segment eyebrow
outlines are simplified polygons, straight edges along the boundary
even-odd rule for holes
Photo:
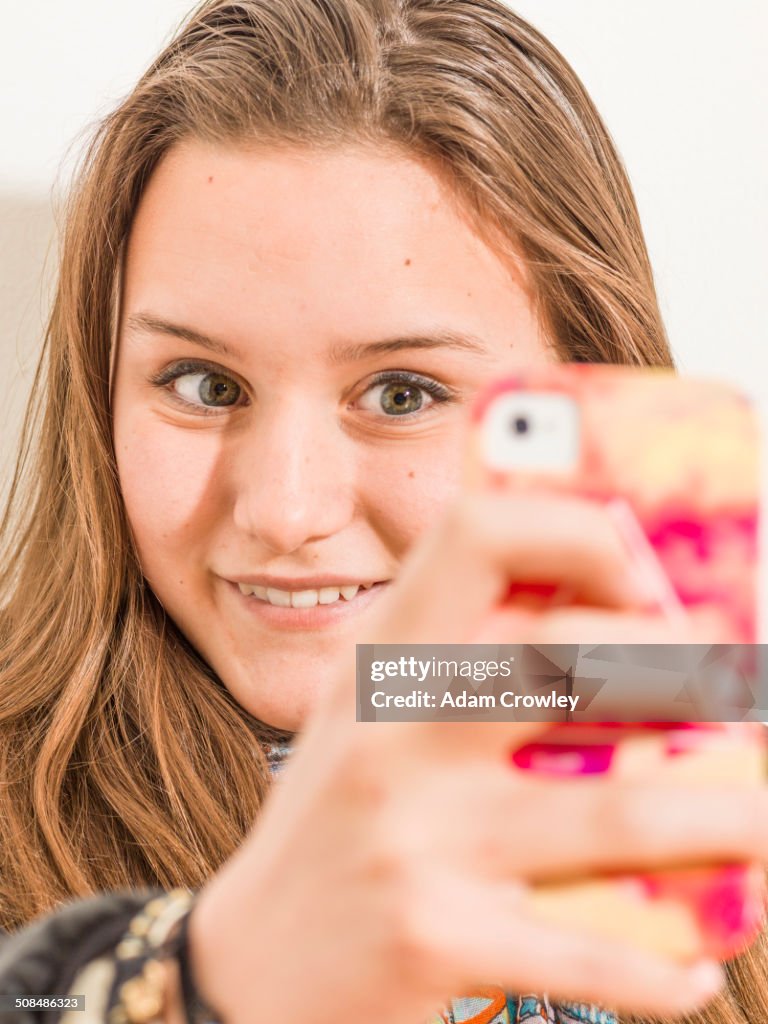
[[[128,316],[127,325],[131,329],[145,333],[160,334],[178,338],[201,346],[219,354],[234,358],[238,355],[223,342],[197,330],[181,325],[175,324],[151,313],[141,312]]]
[[[409,349],[426,350],[447,348],[489,355],[488,347],[480,338],[470,333],[441,328],[429,333],[418,333],[381,339],[377,341],[342,344],[332,348],[329,360],[332,365],[336,365],[360,361],[364,359]],[[126,323],[129,328],[145,333],[162,334],[193,343],[219,354],[237,359],[239,355],[222,341],[187,326],[175,324],[150,312],[140,312],[129,316]]]
[[[411,349],[427,350],[445,348],[467,351],[488,355],[488,347],[480,338],[465,332],[458,332],[444,327],[428,334],[424,333],[388,338],[375,341],[340,345],[333,349],[330,359],[332,364],[341,364],[359,361],[373,356]]]

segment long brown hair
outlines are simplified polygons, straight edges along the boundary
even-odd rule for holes
[[[361,142],[398,148],[425,161],[446,178],[482,233],[526,260],[543,324],[561,356],[570,360],[672,365],[630,183],[611,140],[577,76],[551,44],[498,0],[213,0],[198,7],[120,107],[102,123],[88,152],[67,210],[58,287],[0,531],[0,669],[0,823],[0,924],[14,929],[63,900],[130,885],[199,886],[231,855],[245,836],[269,787],[264,744],[287,737],[248,716],[171,621],[142,577],[121,500],[111,435],[109,377],[122,248],[152,170],[175,143],[190,136],[216,143],[332,147]],[[768,1019],[756,948],[733,969],[733,992],[695,1020],[727,1024],[744,1024],[758,998]]]

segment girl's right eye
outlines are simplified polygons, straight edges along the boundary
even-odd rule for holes
[[[228,408],[242,403],[243,389],[239,383],[218,368],[197,362],[188,361],[172,365],[150,379],[150,384],[164,389],[178,402],[196,413],[205,415],[216,414],[215,410]]]
[[[241,390],[238,384],[224,374],[206,373],[208,374],[198,373],[194,374],[184,374],[177,378],[175,384],[175,392],[187,401],[194,405],[198,399],[205,405],[226,406],[236,404]]]

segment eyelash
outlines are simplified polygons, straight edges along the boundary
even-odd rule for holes
[[[242,387],[235,378],[221,367],[214,364],[191,360],[186,360],[170,365],[149,378],[149,383],[158,388],[166,390],[174,401],[187,410],[193,410],[195,415],[210,416],[221,415],[221,408],[230,409],[239,407],[239,405],[218,407],[214,406],[196,405],[185,400],[169,386],[176,380],[188,374],[218,374],[231,379],[244,391]]]
[[[185,360],[171,365],[150,377],[148,382],[153,386],[165,390],[171,395],[172,399],[187,409],[193,409],[196,415],[219,415],[222,408],[238,408],[238,404],[231,406],[208,406],[189,403],[168,386],[176,380],[188,374],[219,374],[230,378],[242,388],[236,380],[221,367],[213,364],[191,360]],[[364,390],[363,395],[375,387],[392,383],[403,383],[415,386],[426,392],[436,405],[455,401],[458,395],[453,389],[433,379],[409,371],[389,370],[376,373]],[[418,414],[412,413],[399,417],[382,415],[383,420],[409,420]]]
[[[378,372],[368,384],[363,393],[364,394],[378,386],[394,383],[402,383],[415,386],[428,393],[436,405],[448,403],[455,400],[457,396],[454,390],[435,380],[410,371],[394,370]],[[394,421],[399,419],[407,421],[419,415],[417,412],[398,417],[381,415],[383,419]]]

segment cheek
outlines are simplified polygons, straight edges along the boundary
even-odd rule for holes
[[[431,440],[428,444],[412,446],[410,451],[393,452],[391,457],[376,459],[369,469],[367,493],[369,518],[375,521],[380,531],[386,533],[394,550],[403,556],[419,536],[434,525],[447,506],[460,492],[462,476],[460,452],[462,447],[451,440]]]
[[[217,518],[217,502],[222,490],[220,462],[217,451],[210,438],[191,438],[177,429],[139,418],[115,425],[115,444],[119,478],[127,515],[134,537],[143,571],[150,581],[164,578],[168,571],[183,577],[186,557],[204,541]]]

